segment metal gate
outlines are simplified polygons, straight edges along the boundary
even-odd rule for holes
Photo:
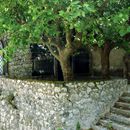
[[[44,76],[50,75],[54,75],[54,58],[50,53],[47,48],[41,45],[33,44],[32,46],[31,44],[32,59],[33,65],[32,72],[32,76],[41,76],[46,75]]]
[[[3,56],[4,55],[0,54],[0,75],[3,75]],[[0,43],[0,51],[3,47],[1,41]]]

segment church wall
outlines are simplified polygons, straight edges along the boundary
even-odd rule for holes
[[[92,55],[91,53],[92,57],[92,68],[94,72],[94,74],[99,73],[100,73],[101,69],[101,61],[100,52],[100,48],[92,48],[91,51]]]
[[[126,51],[124,49],[120,48],[113,48],[115,49],[111,49],[113,50],[111,51],[109,59],[110,59],[110,70],[112,73],[113,75],[115,72],[120,75],[121,74],[123,74],[123,66],[124,68],[123,58],[126,53]]]
[[[15,52],[11,61],[9,62],[8,67],[8,71],[9,77],[14,78],[27,78],[31,77],[32,73],[32,64],[31,55],[30,48],[28,47],[25,48],[20,50],[19,48],[16,52]]]

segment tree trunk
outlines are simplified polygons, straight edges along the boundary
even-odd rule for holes
[[[126,54],[123,58],[123,64],[124,62],[123,69],[123,77],[126,78],[130,78],[127,76],[129,76],[128,72],[129,74],[128,70],[129,72],[129,55]]]
[[[109,60],[110,50],[109,43],[105,43],[104,47],[102,48],[101,49],[101,65],[102,77],[106,79],[107,77],[108,79],[110,75],[109,74],[110,65]]]
[[[69,81],[73,80],[73,76],[74,77],[72,68],[71,64],[70,57],[67,58],[66,56],[60,60],[60,64],[61,66],[64,79],[64,81]]]

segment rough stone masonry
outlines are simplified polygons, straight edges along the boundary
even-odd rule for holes
[[[127,80],[123,79],[117,79],[105,81],[101,81],[75,82],[49,82],[27,81],[8,79],[4,78],[0,78],[0,130],[58,130],[60,127],[64,130],[76,130],[76,124],[79,122],[82,128],[87,129],[94,123],[103,115],[108,111],[113,104],[118,98],[127,88]]]

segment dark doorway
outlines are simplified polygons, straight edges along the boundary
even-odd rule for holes
[[[84,76],[89,75],[90,71],[90,64],[89,53],[85,50],[79,50],[78,53],[75,54],[72,59],[72,65],[74,74],[80,76]]]
[[[59,81],[63,81],[64,79],[63,80],[63,75],[60,63],[61,62],[57,61],[57,77]]]

